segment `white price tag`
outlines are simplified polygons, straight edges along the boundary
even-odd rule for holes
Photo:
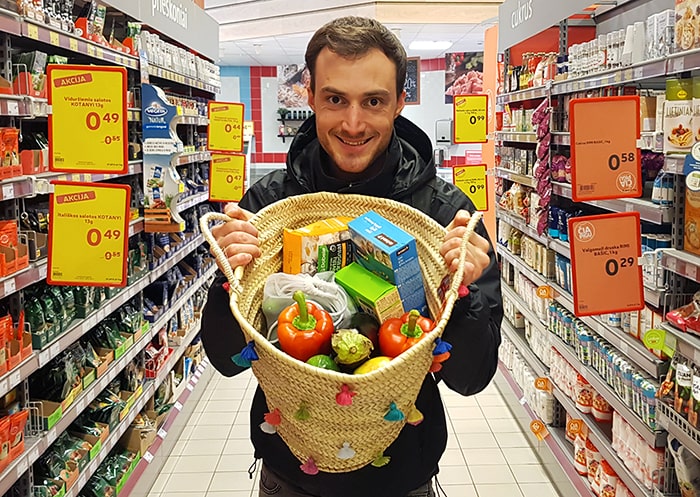
[[[202,373],[202,371],[200,370],[196,370],[194,374],[194,375],[198,380],[201,377]]]
[[[176,401],[173,406],[176,410],[181,411],[183,407],[183,405],[178,401]]]
[[[53,443],[56,439],[57,435],[56,430],[57,429],[53,428],[48,432],[47,437],[47,441],[49,445],[53,444]]]
[[[10,377],[10,384],[14,386],[19,384],[21,380],[21,371],[17,371],[13,373],[12,373]]]
[[[50,353],[47,349],[47,351],[41,352],[38,357],[39,362],[39,366],[40,368],[47,364],[50,359],[49,353]]]
[[[526,398],[523,395],[523,397],[519,399],[519,403],[522,405],[525,405],[527,402]]]
[[[2,186],[2,192],[3,200],[6,200],[14,198],[14,188],[13,184],[6,184]]]
[[[100,322],[105,318],[105,314],[104,309],[101,309],[97,311],[97,321]]]
[[[684,69],[684,59],[683,57],[679,57],[674,60],[673,65],[673,71],[676,72],[682,72]]]
[[[625,211],[627,212],[631,212],[636,210],[635,206],[633,204],[627,203],[625,205]]]
[[[195,386],[198,383],[199,379],[196,375],[194,376],[193,376],[191,381]]]
[[[8,296],[16,291],[16,287],[15,280],[14,278],[10,278],[4,282],[4,296]]]
[[[188,383],[186,387],[190,392],[194,390],[194,386],[190,383]]]
[[[677,272],[677,259],[671,257],[667,257],[665,260],[666,267],[670,270],[674,272]]]
[[[43,265],[39,267],[39,275],[40,279],[45,279],[47,275],[47,264],[43,264]]]
[[[21,478],[22,475],[27,471],[28,467],[28,461],[26,457],[23,457],[19,462],[16,468],[16,471],[17,479]]]
[[[35,448],[29,453],[28,457],[28,461],[32,461],[30,462],[36,461],[39,457],[39,449],[37,448]]]
[[[85,400],[86,399],[82,398],[77,402],[77,404],[76,408],[78,413],[81,413],[85,408]]]
[[[642,67],[638,67],[634,69],[634,79],[637,80],[643,77],[643,71]]]
[[[685,268],[685,276],[690,279],[694,281],[697,281],[697,267],[694,265],[690,263],[686,263]]]
[[[87,319],[86,318],[85,325],[86,329],[89,330],[95,327],[97,323],[96,315],[95,317],[94,315]]]
[[[86,474],[82,474],[79,478],[77,483],[78,487],[78,489],[80,489],[84,487],[87,481],[87,476]]]
[[[7,103],[8,115],[13,116],[19,115],[19,103],[15,101],[8,101]]]
[[[147,461],[146,462],[150,464],[153,461],[154,457],[150,452],[146,451],[143,455],[143,459]]]
[[[629,355],[629,346],[626,342],[622,341],[619,344],[619,348],[622,353],[626,355]]]
[[[59,342],[57,342],[52,345],[51,346],[49,350],[50,352],[50,357],[53,358],[57,356],[60,352],[61,351],[61,347]]]
[[[0,395],[4,395],[9,389],[8,384],[8,380],[6,379],[1,382],[0,383]]]
[[[167,435],[167,431],[162,428],[160,428],[157,433],[157,437],[158,435],[161,439],[165,439],[165,438]]]
[[[112,312],[112,307],[111,303],[109,303],[105,305],[104,310],[106,315],[110,315]]]

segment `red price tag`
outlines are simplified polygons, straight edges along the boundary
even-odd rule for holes
[[[642,193],[640,150],[636,147],[640,134],[640,105],[638,96],[619,96],[598,98],[572,99],[569,105],[571,127],[572,199],[577,202],[606,199],[640,197]]]
[[[574,306],[576,316],[582,316],[638,310],[644,309],[644,302],[642,280],[642,269],[638,262],[641,252],[640,217],[638,212],[571,218],[568,223],[571,243]]]

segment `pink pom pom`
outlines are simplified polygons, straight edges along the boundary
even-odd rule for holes
[[[312,457],[309,457],[305,463],[301,465],[300,464],[300,468],[305,474],[314,475],[318,474],[319,471]]]
[[[356,394],[356,392],[351,392],[350,387],[345,384],[341,385],[341,390],[336,396],[336,400],[337,404],[343,406],[347,406],[352,405],[352,399]]]

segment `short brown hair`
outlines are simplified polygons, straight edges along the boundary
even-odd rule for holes
[[[326,47],[336,54],[349,59],[361,57],[374,48],[381,50],[396,65],[396,80],[397,98],[403,90],[406,75],[407,57],[406,52],[397,37],[385,26],[374,19],[352,16],[347,16],[336,19],[326,24],[316,31],[309,42],[304,59],[311,75],[310,82],[312,92],[315,88],[315,66],[319,53]]]

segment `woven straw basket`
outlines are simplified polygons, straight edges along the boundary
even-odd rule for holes
[[[411,412],[423,381],[431,366],[434,341],[442,334],[457,297],[459,278],[454,278],[444,300],[437,292],[448,271],[439,249],[446,233],[446,229],[421,212],[405,204],[380,198],[324,192],[290,197],[263,208],[250,221],[258,230],[262,256],[249,265],[232,270],[224,254],[207,227],[212,220],[230,220],[224,214],[210,213],[201,218],[200,225],[230,283],[230,307],[248,342],[252,341],[259,359],[252,361],[253,372],[266,396],[270,412],[277,408],[282,416],[275,436],[280,435],[299,461],[308,462],[311,457],[319,470],[334,473],[354,471],[375,460],[398,436],[407,421],[390,422],[384,419],[392,403],[406,415]],[[354,217],[362,215],[373,210],[415,237],[428,306],[436,325],[435,329],[425,338],[382,368],[363,375],[351,375],[318,368],[294,359],[271,344],[259,330],[265,330],[261,308],[264,284],[269,275],[281,271],[283,232],[285,228],[295,229],[323,219],[340,215]],[[468,247],[468,239],[481,216],[473,215],[462,243],[459,270],[461,275]],[[339,405],[335,397],[345,385],[354,393],[351,405]],[[347,443],[355,454],[348,459],[339,457],[339,450]],[[309,419],[299,420],[294,415],[302,406],[308,410]]]

